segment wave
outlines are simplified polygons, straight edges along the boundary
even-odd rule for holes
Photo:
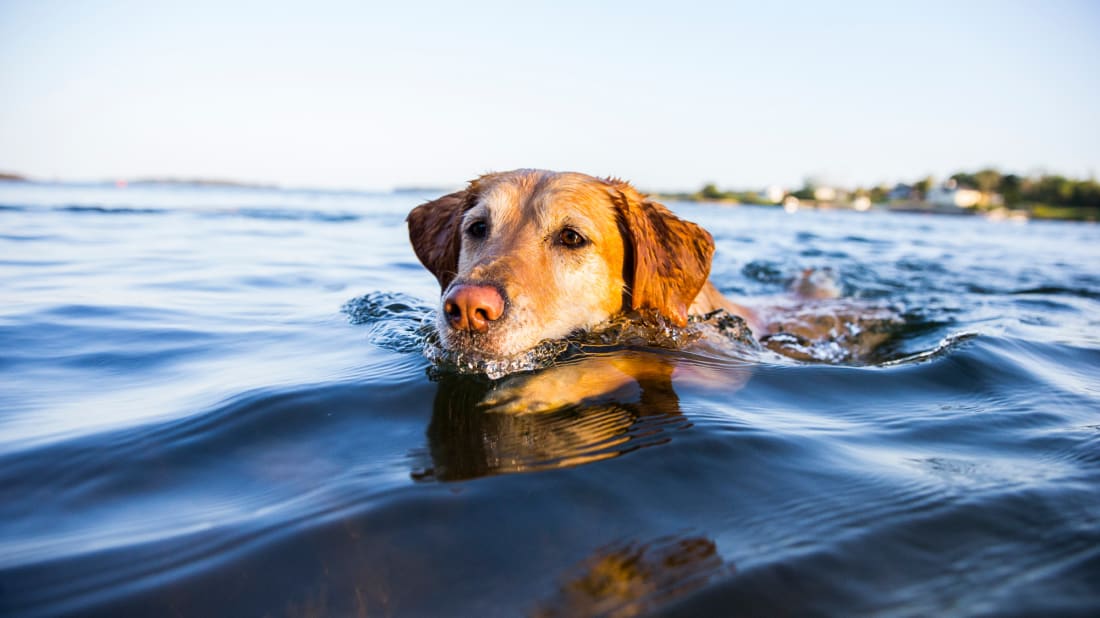
[[[1007,293],[1020,296],[1033,295],[1070,296],[1100,300],[1100,291],[1084,288],[1076,288],[1056,286],[1040,286],[1032,288],[1027,288],[1015,290]]]
[[[915,352],[899,358],[884,361],[879,366],[888,367],[907,365],[931,361],[948,355],[967,342],[980,336],[977,332],[964,331],[950,334],[943,338],[932,348]]]

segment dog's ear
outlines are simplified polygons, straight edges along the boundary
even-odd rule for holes
[[[686,325],[689,308],[708,278],[715,245],[711,235],[700,226],[677,217],[661,204],[646,199],[625,183],[614,181],[613,196],[626,242],[626,262],[624,269],[630,294],[631,309],[652,309],[681,326]]]
[[[463,213],[473,204],[473,190],[468,189],[449,194],[416,207],[409,214],[407,218],[410,240],[416,254],[420,261],[439,281],[441,288],[446,288],[456,275],[458,266],[461,238],[461,221]]]

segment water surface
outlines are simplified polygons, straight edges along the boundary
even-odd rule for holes
[[[1059,223],[1004,224],[973,218],[846,212],[799,212],[674,204],[675,211],[708,227],[719,245],[712,278],[724,292],[741,297],[773,297],[805,268],[830,268],[850,301],[891,308],[905,319],[899,336],[869,364],[800,363],[622,346],[501,381],[431,371],[416,335],[439,290],[408,247],[403,215],[432,195],[140,186],[0,184],[0,613],[7,615],[557,615],[664,613],[671,615],[1093,613],[1100,607],[1100,227]],[[486,404],[535,380],[567,381],[612,364],[642,368],[614,392],[538,414],[511,415]]]

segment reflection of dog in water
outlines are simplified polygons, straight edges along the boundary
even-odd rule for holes
[[[784,311],[751,310],[724,297],[708,280],[715,245],[710,234],[696,224],[681,219],[625,182],[573,173],[521,170],[482,176],[465,189],[416,207],[408,216],[410,238],[418,258],[438,278],[442,291],[437,329],[444,349],[505,358],[531,349],[542,340],[562,338],[592,328],[616,316],[636,311],[655,313],[676,326],[684,326],[690,316],[703,316],[720,308],[744,319],[757,337],[782,334],[768,347],[800,356],[798,346],[830,336],[856,352],[848,356],[855,359],[887,338],[867,321],[848,329],[849,320],[821,315],[796,321],[793,328],[784,328]],[[831,281],[820,282],[810,272],[795,284],[796,295],[808,302],[839,293]]]
[[[646,543],[630,542],[620,543],[599,549],[563,579],[555,595],[545,601],[532,613],[536,616],[632,616],[650,612],[684,595],[698,590],[715,579],[733,573],[734,566],[723,562],[713,541],[702,536],[663,537]]]
[[[428,433],[428,456],[413,476],[448,481],[498,474],[572,466],[614,457],[639,448],[668,442],[672,431],[689,425],[680,412],[679,400],[671,382],[676,363],[671,357],[651,352],[625,352],[614,357],[585,357],[534,373],[519,374],[493,383],[478,376],[448,374],[441,376]],[[517,411],[542,412],[538,414],[512,414]]]

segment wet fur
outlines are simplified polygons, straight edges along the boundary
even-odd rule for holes
[[[596,325],[626,310],[653,309],[677,325],[685,325],[689,315],[724,308],[756,323],[754,314],[722,297],[707,280],[714,251],[713,238],[702,227],[679,218],[662,205],[641,194],[624,181],[569,172],[561,173],[538,170],[519,170],[482,176],[463,189],[417,207],[408,216],[410,239],[419,260],[437,277],[444,297],[452,285],[467,283],[495,286],[506,298],[505,314],[483,334],[452,330],[441,318],[439,329],[444,347],[495,355],[512,355],[530,348],[545,339],[556,339]],[[569,249],[555,243],[554,236],[567,226],[578,230],[589,242],[582,249]],[[490,229],[485,239],[473,239],[464,233],[474,221],[485,221]]]

